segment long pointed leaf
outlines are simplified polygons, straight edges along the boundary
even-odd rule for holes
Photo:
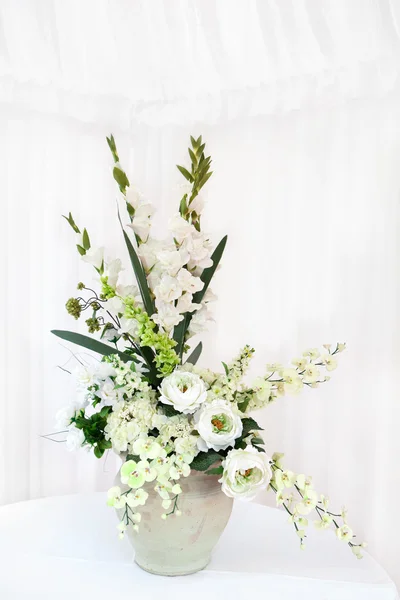
[[[115,348],[93,338],[74,332],[62,330],[52,330],[51,333],[64,340],[68,341],[105,356],[116,354],[125,362],[132,361],[136,362],[133,356],[120,351]]]
[[[191,363],[189,364],[195,365],[197,362],[201,354],[202,350],[202,342],[199,342],[198,344],[186,361],[186,363]]]
[[[148,286],[147,281],[142,265],[136,252],[128,236],[125,231],[123,231],[124,237],[128,250],[130,258],[136,277],[142,298],[146,312],[147,312],[150,317],[155,311],[154,305],[150,295],[150,291]]]
[[[150,316],[156,311],[152,300],[147,282],[146,276],[144,272],[142,264],[129,237],[124,230],[118,207],[117,206],[118,217],[130,258],[131,262],[137,281],[144,305],[146,312]]]

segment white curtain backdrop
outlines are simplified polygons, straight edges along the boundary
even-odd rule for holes
[[[370,551],[400,584],[397,562],[400,551],[397,500],[400,494],[398,376],[400,365],[400,206],[400,0],[221,0],[217,1],[57,0],[0,0],[0,189],[2,233],[0,237],[1,291],[0,504],[49,495],[107,489],[115,474],[115,457],[100,461],[85,453],[68,454],[63,446],[39,437],[54,430],[54,414],[75,393],[71,378],[56,365],[72,366],[71,349],[49,334],[51,328],[84,330],[63,309],[79,281],[92,282],[92,270],[78,260],[72,232],[61,216],[71,210],[77,222],[86,225],[94,242],[126,257],[115,215],[116,192],[105,135],[114,132],[122,161],[131,178],[157,208],[156,231],[160,233],[180,199],[182,178],[173,165],[184,162],[189,135],[203,134],[213,158],[215,174],[208,185],[204,225],[216,243],[228,232],[226,255],[213,287],[218,296],[214,326],[203,338],[205,350],[200,362],[216,367],[233,356],[246,342],[257,348],[252,373],[262,370],[266,362],[291,360],[306,347],[343,340],[349,343],[329,384],[277,402],[261,414],[269,452],[285,451],[287,466],[313,475],[316,487],[339,505],[346,503],[355,530],[368,541]]]

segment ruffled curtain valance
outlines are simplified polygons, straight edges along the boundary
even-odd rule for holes
[[[400,24],[400,4],[394,0],[219,0],[210,1],[190,0],[43,0],[36,2],[25,0],[3,0],[0,4],[0,102],[30,111],[67,116],[88,123],[98,123],[128,130],[140,122],[154,125],[190,123],[195,121],[209,123],[241,117],[338,104],[348,99],[387,94],[399,86]]]

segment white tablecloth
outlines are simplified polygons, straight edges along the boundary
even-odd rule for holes
[[[48,498],[5,506],[0,509],[0,600],[36,599],[75,600],[132,599],[159,600],[226,600],[245,599],[294,600],[398,600],[396,588],[382,568],[368,555],[357,561],[345,543],[339,543],[331,533],[310,531],[306,550],[300,551],[298,541],[283,512],[260,505],[236,502],[231,520],[214,553],[212,561],[205,571],[187,577],[169,578],[150,575],[132,563],[133,553],[127,540],[120,541],[116,534],[116,517],[113,510],[106,506],[104,493]]]

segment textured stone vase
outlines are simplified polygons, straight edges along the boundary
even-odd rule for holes
[[[219,476],[192,471],[189,477],[178,480],[182,490],[178,504],[181,516],[171,515],[165,520],[161,519],[161,514],[166,512],[161,505],[161,499],[154,489],[154,483],[143,486],[149,495],[146,505],[138,508],[142,515],[139,532],[135,532],[131,525],[126,532],[135,551],[135,562],[143,569],[153,574],[173,576],[190,574],[205,568],[210,560],[211,553],[229,521],[234,501],[224,494],[218,481]],[[123,510],[117,510],[118,517],[122,518]]]

